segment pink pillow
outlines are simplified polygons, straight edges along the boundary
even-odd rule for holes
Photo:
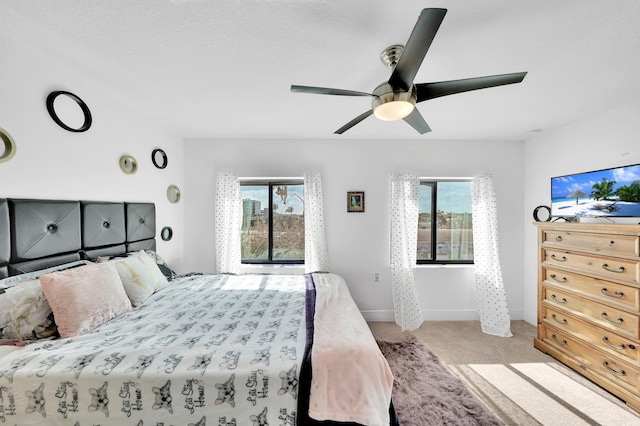
[[[59,333],[63,337],[71,337],[83,334],[103,324],[125,312],[132,310],[132,305],[124,290],[123,285],[114,264],[109,262],[89,265],[68,270],[43,275],[40,280],[44,293],[52,309]]]

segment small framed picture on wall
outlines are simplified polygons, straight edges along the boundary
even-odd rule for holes
[[[347,212],[365,212],[365,196],[364,192],[355,192],[349,191],[351,192],[347,192]]]

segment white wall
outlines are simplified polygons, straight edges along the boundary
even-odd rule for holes
[[[550,205],[550,177],[620,166],[640,163],[640,148],[638,135],[640,135],[640,99],[629,103],[552,131],[544,133],[525,142],[524,155],[526,159],[524,190],[525,211],[524,230],[524,319],[534,325],[537,320],[537,256],[536,252],[537,236],[535,227],[531,224],[533,220],[532,211],[537,205]]]
[[[470,176],[479,172],[490,172],[494,175],[499,206],[501,258],[507,295],[513,319],[522,319],[522,281],[523,247],[522,243],[524,198],[522,192],[524,173],[523,142],[482,142],[377,140],[371,141],[338,138],[330,140],[186,140],[184,149],[185,171],[185,253],[184,268],[195,271],[215,271],[214,218],[215,177],[218,171],[231,170],[241,176],[283,176],[300,177],[306,171],[320,171],[323,181],[326,229],[331,270],[345,277],[356,303],[369,320],[393,320],[389,260],[388,171],[408,171],[425,177]],[[472,267],[420,267],[416,274],[419,296],[425,319],[478,319]],[[346,213],[346,191],[365,191],[365,213]],[[381,274],[380,282],[373,281],[375,271]]]
[[[174,228],[174,240],[165,243],[158,237],[158,251],[171,266],[181,270],[183,235],[182,204],[170,204],[165,196],[167,186],[173,183],[183,187],[183,162],[182,141],[133,111],[96,85],[97,81],[78,64],[64,61],[32,46],[22,45],[1,35],[2,65],[0,69],[0,127],[11,134],[17,145],[17,153],[13,159],[0,165],[0,198],[24,198],[156,202],[158,230],[168,224]],[[53,90],[67,90],[77,95],[87,103],[93,115],[93,125],[88,131],[81,133],[68,132],[60,127],[49,117],[45,103],[47,95]],[[119,169],[119,157],[124,154],[134,155],[140,167],[135,175],[126,175]],[[164,149],[170,159],[165,170],[156,169],[151,162],[151,151],[157,147]]]

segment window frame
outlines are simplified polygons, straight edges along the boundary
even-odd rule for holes
[[[420,186],[427,184],[431,186],[431,212],[432,224],[437,222],[437,203],[438,183],[451,182],[472,182],[473,178],[469,177],[441,177],[437,178],[433,177],[420,177],[419,182]],[[437,260],[437,227],[432,225],[431,232],[431,259],[418,259],[416,256],[416,265],[474,265],[474,260]]]
[[[241,265],[304,265],[304,253],[302,259],[298,260],[273,260],[273,198],[273,190],[275,186],[292,185],[302,185],[304,190],[304,178],[239,178],[240,187],[242,193],[242,186],[268,186],[268,206],[269,210],[268,227],[268,254],[267,259],[263,260],[259,259],[241,259]],[[303,215],[304,218],[304,210]]]

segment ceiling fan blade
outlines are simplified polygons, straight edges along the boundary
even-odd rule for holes
[[[350,96],[374,96],[368,93],[350,90],[309,86],[291,85],[291,92],[307,93],[318,94],[333,95]]]
[[[426,122],[418,110],[415,107],[411,114],[407,115],[403,120],[409,124],[417,131],[421,134],[428,133],[426,132],[431,132],[431,129]]]
[[[336,134],[340,134],[344,133],[344,132],[362,121],[368,117],[373,114],[373,110],[369,110],[355,118],[334,132]]]
[[[389,84],[393,87],[397,87],[407,90],[412,86],[414,79],[431,44],[442,22],[447,11],[446,9],[428,8],[423,9],[413,30],[395,67],[389,80]]]
[[[464,79],[430,83],[424,83],[416,84],[416,102],[420,102],[439,97],[480,89],[493,87],[521,82],[528,72],[520,72],[518,73],[513,73]]]

